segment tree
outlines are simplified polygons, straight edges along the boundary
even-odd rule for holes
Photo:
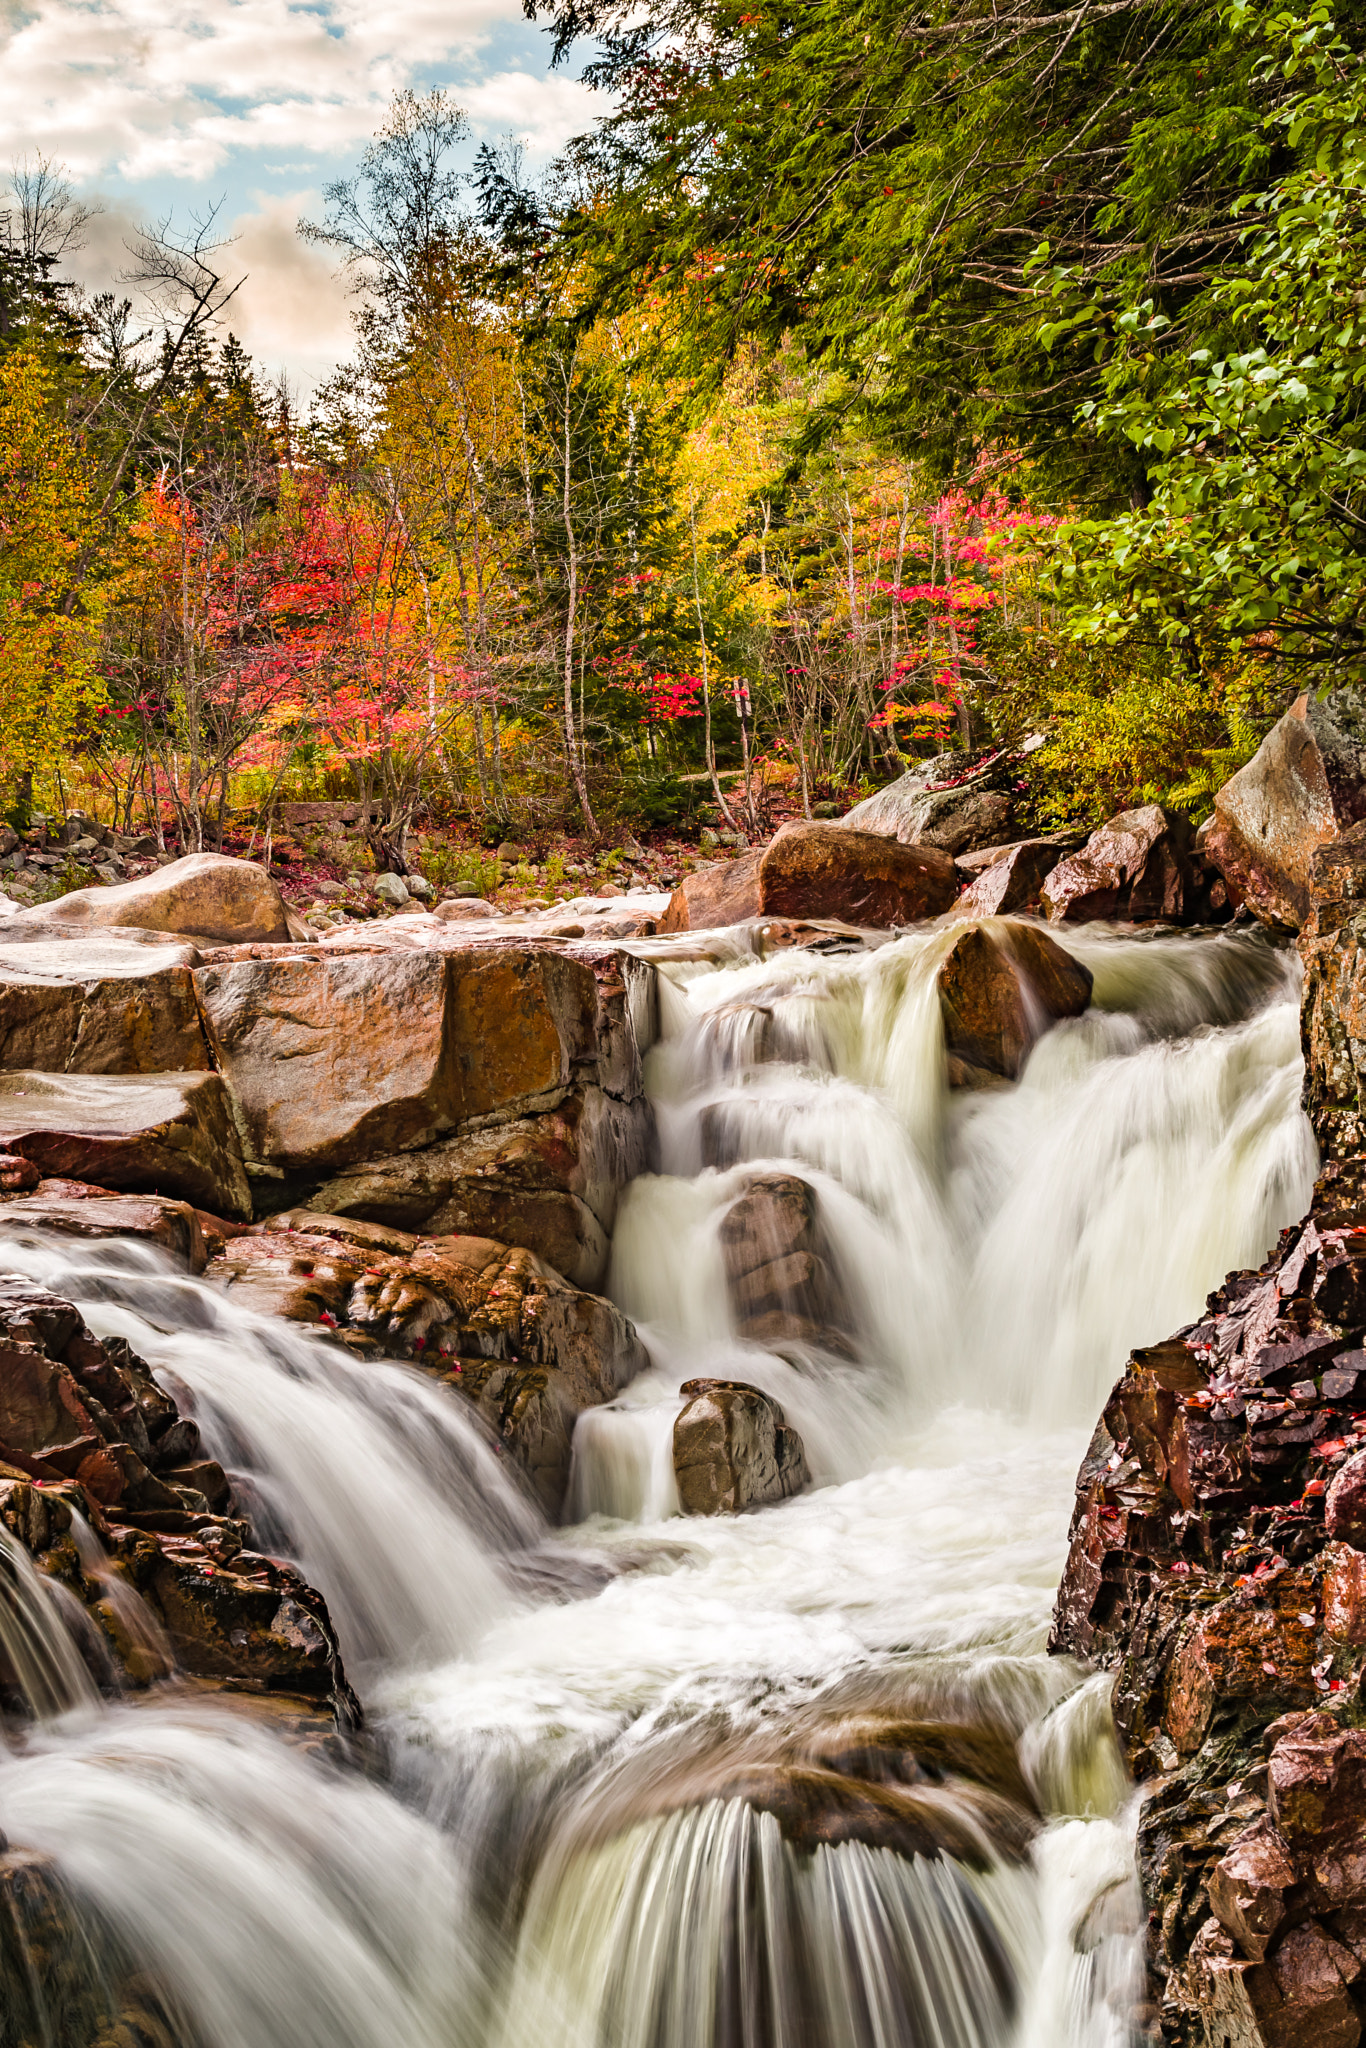
[[[1296,99],[1274,117],[1299,165],[1250,201],[1242,250],[1210,292],[1214,318],[1226,328],[1232,345],[1187,348],[1175,383],[1152,378],[1149,361],[1167,333],[1166,317],[1148,300],[1124,313],[1125,374],[1095,416],[1100,435],[1138,450],[1151,493],[1145,505],[1109,521],[1078,522],[1064,530],[1058,586],[1078,608],[1078,631],[1112,641],[1135,635],[1159,639],[1196,665],[1226,649],[1256,649],[1289,672],[1321,683],[1362,680],[1366,651],[1366,303],[1366,65],[1336,33],[1325,7],[1276,25],[1262,64],[1295,86]]]
[[[1239,241],[1238,198],[1288,163],[1292,138],[1265,118],[1290,96],[1239,21],[1199,0],[934,0],[909,15],[897,0],[808,0],[799,8],[731,0],[662,0],[645,15],[628,0],[525,0],[526,12],[551,16],[558,57],[579,37],[597,36],[600,52],[585,74],[614,94],[614,108],[576,150],[587,201],[570,211],[565,230],[596,271],[594,308],[614,307],[646,288],[665,296],[685,338],[688,370],[713,388],[745,335],[772,351],[793,335],[831,378],[820,428],[858,404],[887,445],[961,479],[986,444],[1014,446],[1032,458],[1036,485],[1110,504],[1142,489],[1142,469],[1073,430],[1079,404],[1103,395],[1108,338],[1094,331],[1043,349],[1032,255],[1044,244],[1085,293],[1114,308],[1148,296],[1186,341],[1185,317]],[[1349,3],[1344,33],[1361,37],[1366,11]]]

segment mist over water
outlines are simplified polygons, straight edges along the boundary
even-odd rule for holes
[[[1295,965],[1254,935],[1129,937],[1104,929],[1065,936],[1096,976],[1093,1009],[1041,1038],[1018,1085],[949,1093],[934,979],[949,936],[919,933],[865,952],[696,961],[657,947],[662,1033],[646,1068],[660,1127],[660,1169],[628,1190],[616,1229],[609,1289],[647,1337],[653,1370],[577,1428],[567,1527],[549,1531],[459,1401],[399,1364],[358,1364],[318,1335],[251,1316],[141,1247],[6,1236],[0,1261],[72,1296],[97,1332],[123,1334],[192,1408],[269,1550],[292,1557],[327,1596],[383,1768],[381,1783],[318,1761],[236,1716],[162,1688],[137,1705],[97,1707],[48,1593],[23,1559],[0,1553],[0,1626],[29,1645],[39,1724],[0,1764],[0,1829],[57,1858],[75,1894],[108,1919],[171,1987],[195,2039],[229,2048],[463,2042],[555,2048],[1121,2048],[1138,1958],[1128,1790],[1108,1722],[1108,1683],[1042,1654],[1081,1451],[1128,1350],[1188,1322],[1227,1268],[1258,1261],[1309,1199],[1315,1160],[1301,1113]],[[780,1357],[739,1338],[726,1291],[720,1221],[756,1169],[804,1177],[857,1324],[853,1358],[787,1342]],[[670,1451],[681,1383],[706,1373],[772,1393],[804,1438],[814,1490],[741,1518],[680,1517]],[[915,1731],[916,1754],[950,1756],[891,1802],[953,1854],[903,1853],[859,1839],[806,1839],[782,1802],[793,1783],[825,1785],[890,1728]]]

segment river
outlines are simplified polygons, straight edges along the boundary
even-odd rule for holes
[[[660,1170],[629,1188],[616,1229],[609,1290],[646,1337],[653,1369],[577,1428],[568,1525],[549,1530],[457,1400],[398,1363],[358,1363],[320,1335],[253,1317],[142,1246],[1,1233],[0,1262],[76,1299],[97,1334],[123,1334],[193,1411],[252,1513],[262,1547],[292,1558],[327,1597],[369,1726],[366,1773],[169,1685],[112,1705],[71,1672],[58,1606],[15,1559],[9,1631],[26,1639],[41,1716],[0,1755],[0,1829],[56,1859],[75,1898],[155,1974],[182,2040],[213,2048],[920,2048],[1122,2048],[1140,1983],[1132,1798],[1109,1727],[1106,1683],[1044,1653],[1078,1463],[1126,1351],[1189,1322],[1226,1269],[1257,1262],[1307,1204],[1316,1159],[1302,1113],[1295,962],[1254,935],[1127,935],[1097,927],[1064,936],[1096,976],[1092,1010],[1043,1036],[1016,1086],[949,1091],[934,979],[948,936],[916,933],[870,950],[695,957],[696,943],[656,947],[662,1032],[646,1066],[660,1132]],[[736,1337],[721,1257],[721,1218],[757,1172],[799,1174],[815,1189],[828,1253],[857,1316],[851,1345],[766,1352]],[[797,1498],[736,1518],[680,1517],[669,1449],[683,1381],[702,1374],[744,1381],[774,1395],[803,1438],[814,1484]],[[834,1770],[870,1780],[896,1755],[895,1811],[956,1854],[901,1854],[865,1838],[806,1840],[784,1815]]]

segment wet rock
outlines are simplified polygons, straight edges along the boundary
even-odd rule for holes
[[[0,1224],[34,1227],[88,1239],[130,1237],[154,1243],[182,1261],[195,1274],[203,1270],[208,1256],[205,1228],[221,1238],[232,1234],[237,1227],[203,1215],[189,1204],[156,1197],[124,1195],[78,1183],[41,1180],[34,1169],[32,1191],[0,1198]]]
[[[1299,930],[1309,912],[1311,873],[1315,851],[1366,818],[1366,753],[1335,719],[1329,707],[1309,693],[1301,696],[1272,730],[1252,760],[1226,783],[1216,796],[1213,816],[1200,833],[1201,852],[1220,870],[1235,898],[1267,924]]]
[[[803,823],[783,827],[765,849],[724,867],[695,870],[674,893],[657,929],[661,932],[695,930],[763,917],[836,920],[856,926],[883,927],[932,917],[949,908],[959,891],[952,858],[935,847],[903,846],[893,838],[830,824]]]
[[[737,1335],[771,1350],[793,1343],[851,1355],[855,1320],[820,1221],[815,1191],[797,1175],[752,1175],[721,1221],[719,1237]]]
[[[0,1074],[0,1146],[29,1160],[47,1178],[69,1178],[116,1190],[163,1194],[231,1218],[250,1214],[250,1195],[227,1092],[218,1074],[66,1075],[18,1071]]]
[[[1306,1064],[1305,1103],[1322,1150],[1340,1168],[1366,1155],[1363,1079],[1366,1074],[1366,822],[1352,826],[1313,854],[1310,866],[1310,903],[1298,944],[1304,975],[1301,1024]]]
[[[1181,922],[1196,879],[1189,856],[1189,821],[1155,804],[1118,814],[1092,833],[1082,850],[1057,864],[1041,889],[1041,903],[1050,921],[1080,922],[1112,918],[1138,922]]]
[[[1217,1919],[1232,1936],[1243,1954],[1260,1961],[1285,1923],[1289,1909],[1286,1896],[1297,1883],[1294,1861],[1286,1844],[1269,1819],[1262,1819],[1240,1835],[1215,1865],[1208,1884],[1210,1902]]]
[[[231,1515],[231,1493],[222,1468],[202,1455],[196,1425],[158,1385],[145,1363],[119,1338],[95,1339],[72,1304],[24,1279],[0,1278],[0,1520],[31,1553],[39,1569],[65,1586],[80,1601],[126,1684],[164,1676],[167,1666],[126,1634],[126,1605],[109,1600],[109,1585],[121,1583],[146,1601],[180,1670],[208,1678],[332,1699],[344,1717],[355,1716],[324,1602],[291,1568],[251,1551],[249,1524]],[[72,1508],[79,1508],[106,1554],[98,1570],[88,1565],[71,1538]]]
[[[10,2048],[41,2042],[44,2048],[181,2048],[187,2042],[176,1998],[159,1987],[144,1958],[134,1956],[114,1931],[69,1891],[57,1864],[38,1851],[6,1845],[0,1836],[0,2039]]]
[[[967,930],[956,939],[941,965],[937,979],[951,1081],[961,1086],[977,1073],[1017,1079],[1034,1042],[1056,1021],[1081,1014],[1089,1006],[1093,981],[1090,971],[1042,932],[1022,923]]]
[[[555,1108],[436,1143],[421,1150],[375,1159],[325,1183],[311,1199],[310,1207],[442,1235],[465,1233],[525,1245],[576,1285],[592,1287],[602,1279],[620,1191],[648,1166],[653,1152],[653,1116],[644,1096],[624,1104],[598,1088],[575,1089]]]
[[[955,917],[980,917],[1002,915],[1037,907],[1043,884],[1064,857],[1067,849],[1055,839],[1032,839],[998,850],[998,858],[972,871],[968,886],[952,910]]]
[[[207,1278],[253,1309],[331,1328],[343,1340],[409,1359],[478,1407],[510,1456],[524,1469],[548,1514],[558,1515],[567,1490],[573,1423],[582,1410],[613,1398],[649,1361],[634,1328],[610,1301],[575,1288],[526,1249],[466,1236],[411,1239],[397,1252],[346,1237],[376,1227],[318,1216],[319,1232],[273,1228],[236,1240],[207,1268]]]
[[[673,1426],[673,1461],[680,1505],[685,1514],[734,1513],[787,1498],[805,1489],[811,1479],[800,1435],[787,1423],[780,1405],[756,1388],[742,1382],[699,1378],[685,1383],[681,1391],[685,1404]]]
[[[151,874],[111,886],[74,891],[54,902],[19,913],[21,920],[35,919],[87,930],[115,926],[200,937],[217,942],[286,940],[292,936],[286,905],[271,877],[256,863],[211,853],[195,853],[171,862]]]

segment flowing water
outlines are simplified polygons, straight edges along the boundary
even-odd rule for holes
[[[629,1189],[617,1227],[609,1288],[647,1337],[653,1369],[577,1428],[567,1526],[547,1530],[457,1400],[399,1364],[358,1364],[313,1333],[256,1319],[136,1244],[79,1245],[10,1232],[0,1260],[77,1298],[96,1331],[125,1335],[198,1419],[268,1549],[291,1556],[327,1596],[383,1768],[365,1777],[165,1684],[133,1704],[99,1704],[50,1590],[0,1536],[0,1645],[20,1671],[36,1720],[0,1757],[0,1829],[55,1859],[73,1896],[157,1976],[184,2039],[212,2048],[424,2048],[428,2042],[519,2048],[1121,2048],[1138,1960],[1130,1794],[1109,1727],[1107,1682],[1042,1653],[1080,1455],[1126,1350],[1187,1322],[1227,1268],[1256,1261],[1308,1200],[1315,1155],[1300,1108],[1294,963],[1249,935],[1134,937],[1096,930],[1066,937],[1096,975],[1093,1009],[1041,1038],[1018,1085],[949,1094],[933,980],[948,937],[918,933],[866,952],[687,958],[697,945],[656,947],[662,1031],[646,1067],[660,1132],[660,1170]],[[854,1345],[784,1344],[782,1357],[737,1336],[722,1264],[721,1218],[756,1170],[797,1173],[816,1189],[825,1244],[856,1317]],[[814,1484],[804,1495],[735,1519],[679,1516],[670,1449],[682,1382],[701,1373],[748,1382],[775,1396],[804,1439]]]

